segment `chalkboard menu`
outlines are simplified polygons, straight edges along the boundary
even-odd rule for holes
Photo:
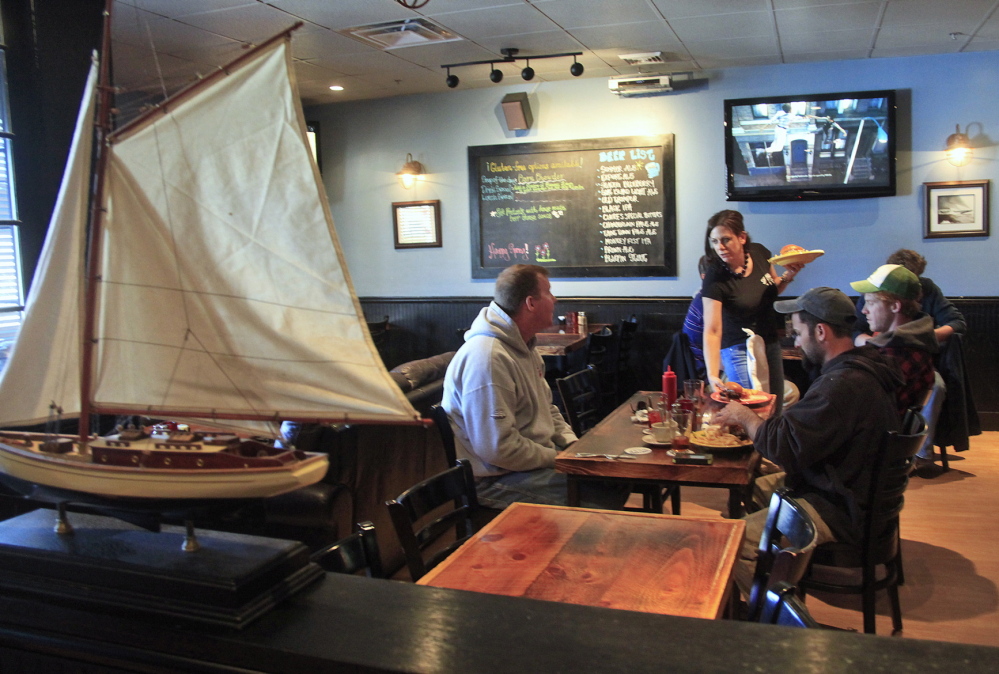
[[[469,164],[473,278],[494,278],[506,266],[518,263],[546,266],[553,277],[640,277],[676,275],[675,179],[672,135],[468,147]]]

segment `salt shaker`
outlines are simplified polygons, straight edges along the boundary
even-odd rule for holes
[[[580,311],[578,314],[578,333],[585,336],[588,332],[588,325],[587,318],[585,312]]]

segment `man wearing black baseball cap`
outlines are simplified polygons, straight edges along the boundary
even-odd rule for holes
[[[900,420],[896,409],[895,390],[902,381],[896,367],[872,346],[854,347],[851,330],[856,318],[852,301],[843,293],[835,288],[817,287],[795,299],[779,301],[773,306],[779,313],[790,314],[796,340],[805,357],[822,371],[799,402],[785,409],[781,415],[765,420],[740,403],[731,403],[715,414],[714,423],[742,426],[754,442],[757,451],[786,471],[757,479],[755,501],[765,508],[774,490],[785,485],[815,521],[820,544],[828,541],[860,542],[862,518],[861,504],[871,479],[871,457],[887,431],[900,429]],[[759,542],[767,515],[766,509],[748,515],[742,562],[736,570],[736,582],[748,594]]]

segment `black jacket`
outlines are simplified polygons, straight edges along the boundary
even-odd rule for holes
[[[894,392],[901,382],[898,370],[873,346],[864,346],[846,352],[826,363],[820,376],[812,383],[804,397],[781,415],[767,420],[756,433],[755,447],[762,455],[780,465],[787,472],[786,483],[793,495],[810,502],[840,542],[860,542],[862,519],[871,473],[871,457],[888,431],[900,429]]]

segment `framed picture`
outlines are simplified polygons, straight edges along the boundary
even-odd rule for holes
[[[971,237],[989,236],[989,180],[982,181],[960,181],[924,183],[926,198],[926,204],[924,238]]]
[[[393,209],[394,237],[396,249],[427,247],[442,247],[440,209],[440,200],[431,200],[429,201],[398,202],[392,203]]]

